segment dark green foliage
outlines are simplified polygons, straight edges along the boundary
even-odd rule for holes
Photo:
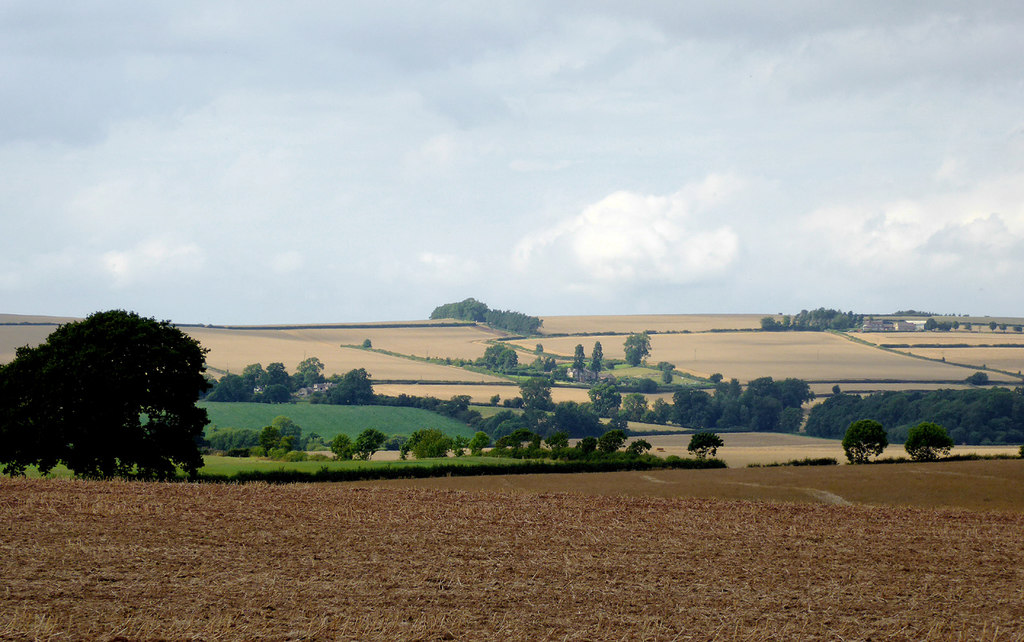
[[[563,448],[567,448],[569,444],[569,434],[563,431],[556,431],[548,436],[545,440],[547,446],[552,449]]]
[[[454,445],[453,440],[437,429],[423,429],[415,432],[411,435],[405,447],[409,449],[417,459],[445,457]]]
[[[842,442],[842,446],[849,462],[855,464],[867,463],[872,456],[880,456],[888,444],[887,434],[882,424],[876,421],[864,419],[852,423],[847,430]]]
[[[616,451],[623,446],[627,439],[625,432],[620,429],[614,429],[606,432],[598,439],[597,447],[600,452],[607,453],[611,453]]]
[[[574,358],[572,368],[578,371],[582,371],[585,366],[585,352],[583,344],[577,344],[574,349]]]
[[[761,319],[761,328],[765,331],[784,331],[788,330],[811,331],[836,330],[846,330],[859,327],[863,324],[863,315],[831,309],[819,308],[811,311],[804,310],[793,316],[785,315],[780,322],[772,317],[765,317]]]
[[[601,434],[602,430],[601,424],[598,416],[589,404],[581,404],[569,401],[570,402],[561,402],[556,405],[551,422],[553,430],[564,432],[571,438],[596,437]]]
[[[520,384],[520,394],[523,401],[523,408],[530,410],[550,410],[553,406],[551,392],[552,383],[549,379],[542,377],[533,377]]]
[[[988,374],[984,372],[978,371],[969,376],[964,380],[971,385],[980,386],[986,386],[989,382],[989,378]]]
[[[472,298],[468,298],[460,302],[447,304],[436,307],[430,315],[430,319],[441,319],[448,318],[487,323],[493,327],[521,334],[534,334],[543,322],[539,318],[510,310],[492,310],[485,304]]]
[[[590,369],[594,372],[599,372],[604,368],[603,353],[603,349],[601,344],[598,340],[594,345],[591,357],[591,364]]]
[[[208,419],[204,410],[196,407],[196,400],[210,385],[204,375],[204,351],[198,343],[172,325],[119,310],[95,313],[84,320],[59,326],[39,347],[18,349],[14,360],[0,368],[0,460],[5,474],[21,474],[28,465],[36,465],[45,473],[61,462],[79,476],[101,478],[120,476],[166,478],[174,475],[177,466],[192,475],[203,465],[198,445]]]
[[[224,451],[248,449],[259,444],[259,434],[256,430],[246,429],[225,428],[221,429],[213,429],[208,432],[206,436],[207,446],[212,449]]]
[[[770,376],[751,380],[746,390],[742,390],[737,380],[717,383],[715,396],[700,390],[686,389],[676,392],[673,397],[673,407],[676,421],[683,426],[701,429],[728,429],[743,428],[756,431],[785,431],[794,432],[798,430],[803,417],[801,406],[814,397],[806,381],[790,378],[775,382]]]
[[[636,439],[627,446],[626,451],[628,453],[636,455],[641,455],[647,453],[653,446],[647,441],[643,439]]]
[[[598,438],[591,436],[578,440],[576,447],[583,455],[595,452],[598,445]]]
[[[491,445],[491,438],[486,432],[478,431],[469,442],[467,445],[470,450],[471,454],[478,456],[482,453],[483,449]]]
[[[347,434],[341,433],[335,436],[330,445],[330,450],[335,454],[338,459],[348,460],[352,458],[354,451],[352,440]]]
[[[804,458],[802,459],[792,460],[785,462],[778,462],[766,464],[752,463],[747,465],[748,468],[775,467],[794,466],[827,466],[838,465],[839,462],[834,458]]]
[[[717,449],[725,444],[720,436],[712,432],[698,432],[692,436],[687,448],[688,451],[694,453],[698,459],[707,459],[709,456],[713,458],[717,453]]]
[[[614,415],[618,410],[621,404],[622,400],[621,394],[617,391],[616,385],[611,383],[600,383],[595,385],[588,390],[588,395],[591,401],[593,409],[599,416],[610,417]]]
[[[364,368],[359,368],[347,372],[342,378],[333,377],[335,385],[326,392],[325,396],[328,403],[343,405],[366,405],[374,403],[374,394],[370,376]]]
[[[206,395],[205,399],[210,401],[225,402],[247,402],[253,400],[253,386],[248,383],[242,376],[230,374],[226,374],[213,387],[211,391]]]
[[[375,452],[381,449],[387,439],[386,435],[380,431],[372,428],[368,428],[359,434],[352,446],[355,458],[363,460],[369,460]]]
[[[638,366],[650,353],[651,346],[649,336],[647,332],[636,334],[632,334],[628,336],[624,343],[626,361],[632,366]]]
[[[889,441],[898,443],[906,440],[910,427],[924,421],[934,421],[948,427],[950,436],[956,443],[971,444],[1015,444],[1024,442],[1024,396],[1002,388],[961,390],[884,392],[862,397],[842,393],[834,395],[811,410],[806,426],[807,433],[812,436],[840,438],[851,423],[868,416],[889,427]]]
[[[923,422],[910,429],[904,448],[914,461],[931,461],[948,454],[954,443],[943,427],[931,422]]]
[[[482,357],[476,360],[476,364],[498,372],[509,372],[515,370],[518,365],[518,355],[517,351],[503,344],[489,345]]]

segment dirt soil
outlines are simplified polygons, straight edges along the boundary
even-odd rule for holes
[[[469,492],[339,485],[209,485],[2,479],[0,483],[0,639],[110,639],[665,640],[1024,640],[1023,513],[552,493]]]

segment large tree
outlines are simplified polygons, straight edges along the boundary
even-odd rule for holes
[[[638,366],[650,353],[651,347],[649,335],[646,331],[638,334],[632,334],[628,336],[624,343],[625,357],[627,362],[633,366]]]
[[[15,360],[0,368],[0,459],[5,474],[20,474],[31,464],[45,473],[61,462],[79,476],[98,478],[121,476],[166,478],[174,475],[178,466],[191,476],[203,465],[197,443],[208,420],[206,411],[195,406],[200,394],[211,386],[203,374],[205,350],[193,339],[170,324],[119,310],[95,313],[82,321],[62,325],[37,347],[18,349]]]
[[[598,340],[594,345],[591,358],[591,370],[595,372],[600,372],[603,368],[603,349],[601,344]]]

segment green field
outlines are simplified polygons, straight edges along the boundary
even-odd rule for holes
[[[472,436],[475,432],[462,422],[418,408],[375,406],[342,406],[299,403],[295,404],[276,404],[209,402],[204,401],[196,405],[207,410],[211,424],[221,428],[245,428],[258,430],[271,423],[274,418],[282,415],[288,417],[301,427],[304,435],[316,432],[328,441],[341,432],[353,438],[365,429],[374,428],[388,435],[409,435],[418,429],[435,428],[451,436]]]

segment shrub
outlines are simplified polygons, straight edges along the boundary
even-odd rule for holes
[[[881,423],[873,420],[864,419],[852,423],[847,430],[842,443],[846,456],[850,463],[855,464],[867,463],[872,456],[880,456],[888,444],[887,434]]]
[[[948,454],[954,443],[947,433],[946,428],[930,422],[923,422],[910,429],[905,445],[906,450],[914,461],[931,461]]]

